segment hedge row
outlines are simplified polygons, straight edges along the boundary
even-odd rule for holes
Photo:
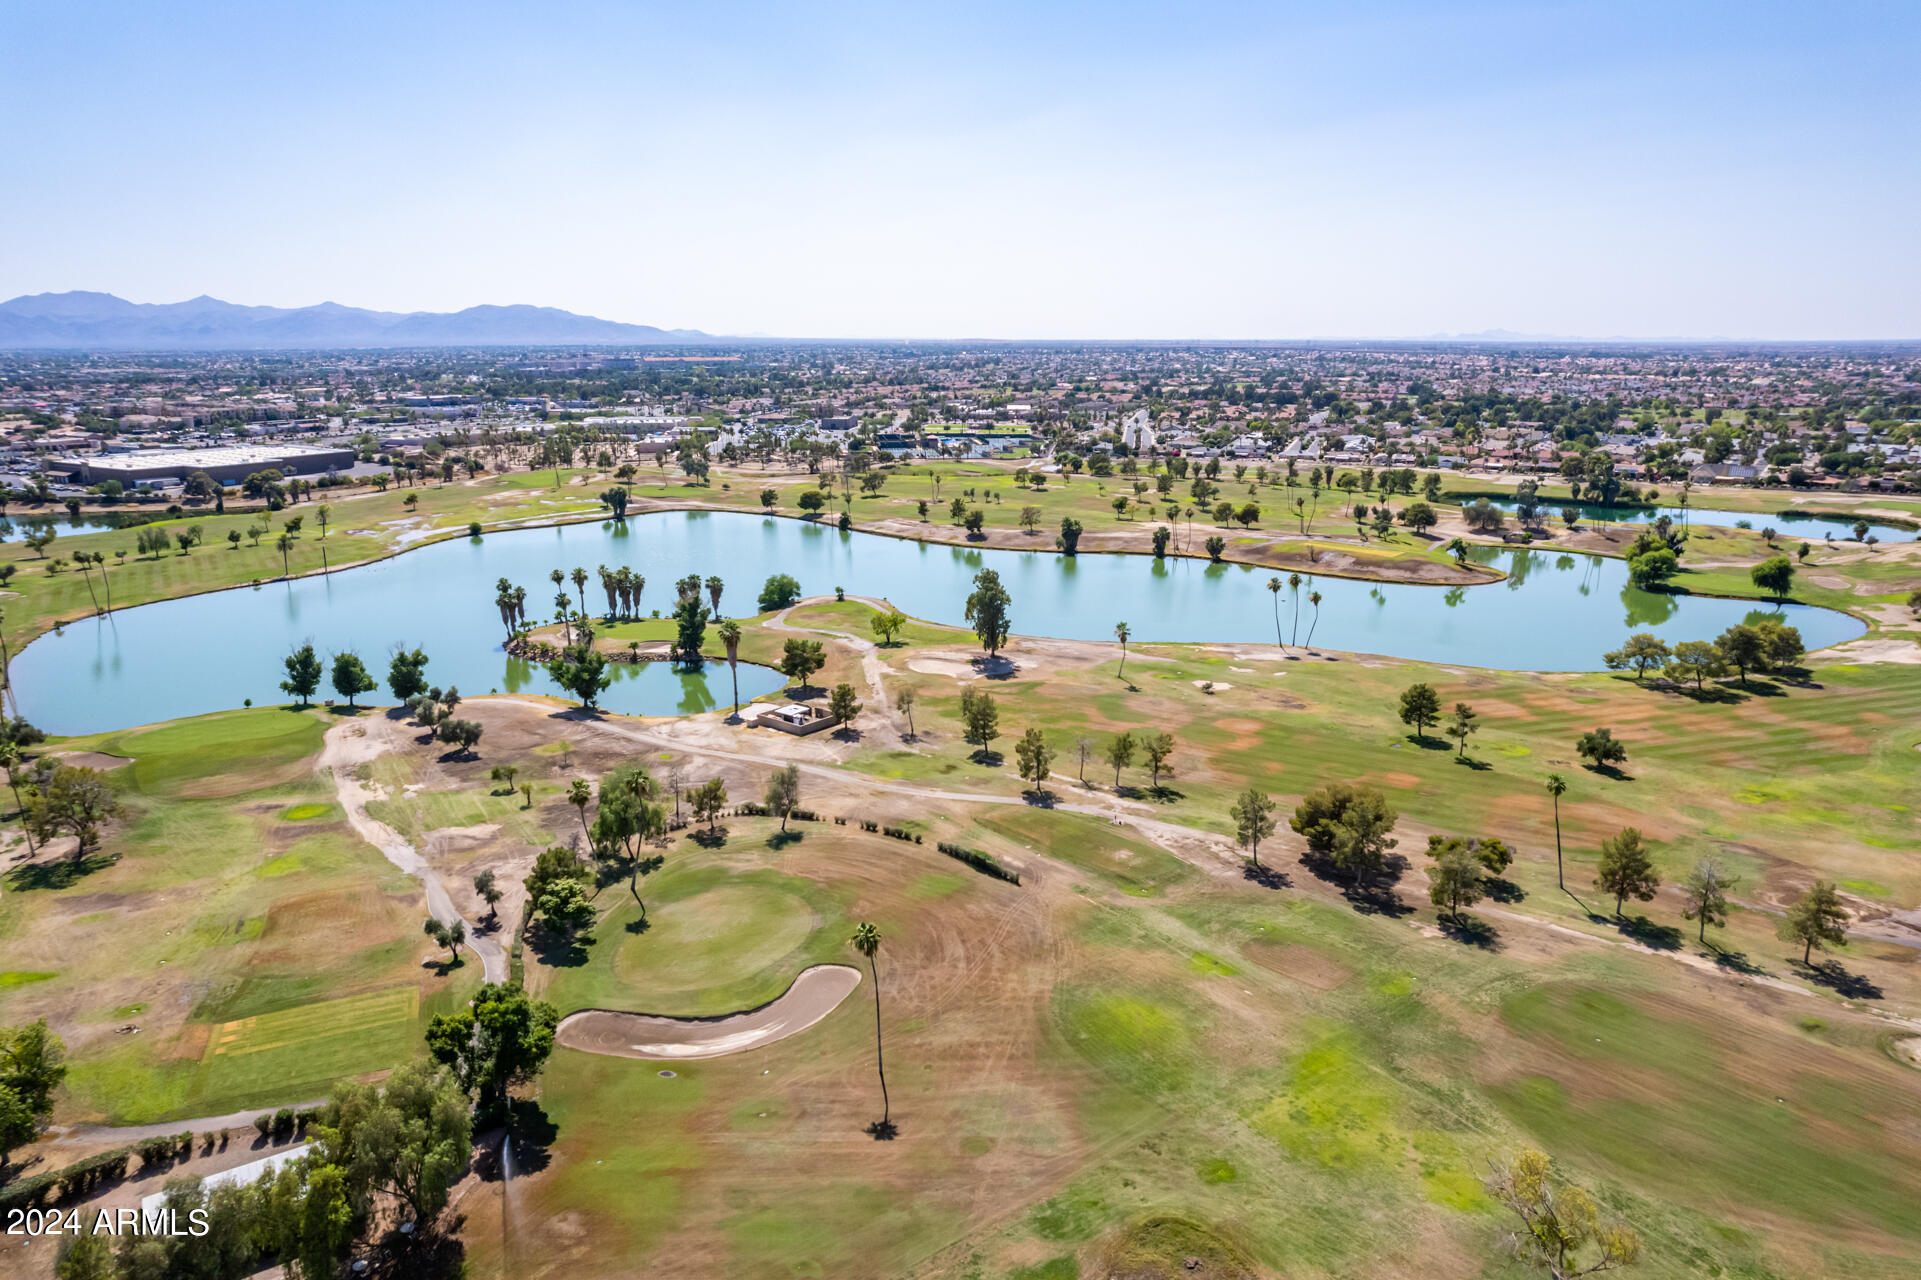
[[[1009,869],[985,852],[941,841],[937,847],[941,853],[964,863],[983,873],[1016,885],[1020,884],[1019,874]]]
[[[0,1188],[0,1210],[56,1205],[85,1196],[106,1185],[124,1179],[135,1149],[128,1147],[91,1156],[59,1170],[22,1178]],[[170,1145],[174,1139],[163,1139]]]

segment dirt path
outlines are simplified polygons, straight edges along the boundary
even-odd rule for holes
[[[771,630],[830,636],[847,643],[861,655],[863,675],[869,690],[869,700],[863,711],[881,720],[897,738],[904,736],[905,721],[893,707],[882,680],[883,667],[876,642],[849,633],[823,628],[800,627],[789,623],[788,616],[793,610],[811,605],[835,602],[833,596],[817,596],[805,598],[782,610],[767,623]],[[893,608],[885,599],[860,596],[846,597],[879,610]]]
[[[283,1107],[269,1107],[216,1116],[132,1126],[92,1125],[52,1126],[46,1141],[56,1145],[92,1145],[136,1142],[151,1138],[170,1137],[186,1132],[202,1133],[251,1128],[258,1116],[271,1116]],[[287,1108],[298,1110],[325,1105],[326,1099],[281,1104]]]
[[[827,964],[804,969],[784,994],[758,1008],[715,1018],[679,1018],[606,1010],[584,1010],[569,1015],[558,1024],[555,1042],[566,1047],[597,1054],[652,1060],[693,1060],[720,1057],[755,1049],[799,1033],[823,1020],[861,984],[862,972],[850,966]]]
[[[508,974],[507,956],[497,939],[477,935],[461,915],[430,865],[399,832],[367,815],[366,803],[382,797],[354,777],[355,767],[391,749],[383,717],[347,720],[327,731],[317,768],[332,770],[340,803],[355,831],[399,869],[421,882],[431,916],[445,925],[460,921],[468,927],[467,944],[481,960],[486,982],[505,982]]]

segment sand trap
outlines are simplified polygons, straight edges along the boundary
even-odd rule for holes
[[[680,1018],[604,1010],[583,1010],[560,1020],[555,1040],[565,1047],[612,1056],[661,1060],[690,1060],[725,1056],[757,1048],[803,1031],[829,1015],[862,981],[859,969],[830,963],[804,969],[785,993],[760,1008],[712,1018]]]
[[[122,767],[133,762],[133,758],[98,752],[77,752],[73,753],[57,753],[55,758],[72,767],[92,769],[106,771]]]
[[[1195,680],[1190,682],[1197,688],[1202,688],[1212,692],[1220,692],[1230,690],[1235,686],[1231,684],[1217,681]]]
[[[1893,637],[1880,638],[1862,637],[1855,640],[1836,645],[1822,651],[1824,657],[1840,658],[1851,663],[1871,664],[1876,663],[1921,664],[1921,642],[1912,639]]]

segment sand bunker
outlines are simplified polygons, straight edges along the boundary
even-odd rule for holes
[[[1221,692],[1230,690],[1235,687],[1231,683],[1203,680],[1192,680],[1193,686],[1209,692]]]
[[[55,758],[71,767],[108,771],[133,763],[133,758],[98,752],[69,752],[56,754]]]
[[[690,1060],[725,1056],[757,1048],[803,1031],[826,1017],[861,983],[861,972],[851,966],[828,964],[811,967],[801,972],[787,991],[769,1003],[752,1010],[711,1018],[681,1018],[603,1010],[585,1010],[570,1015],[559,1022],[555,1040],[566,1047],[605,1055],[658,1060]]]

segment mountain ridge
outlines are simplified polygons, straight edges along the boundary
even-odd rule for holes
[[[241,305],[203,294],[179,303],[134,303],[109,293],[78,290],[17,296],[0,303],[0,350],[290,350],[320,348],[391,348],[486,346],[678,345],[713,340],[700,331],[631,324],[529,304],[483,304],[452,312],[383,312],[328,301],[300,308]]]

